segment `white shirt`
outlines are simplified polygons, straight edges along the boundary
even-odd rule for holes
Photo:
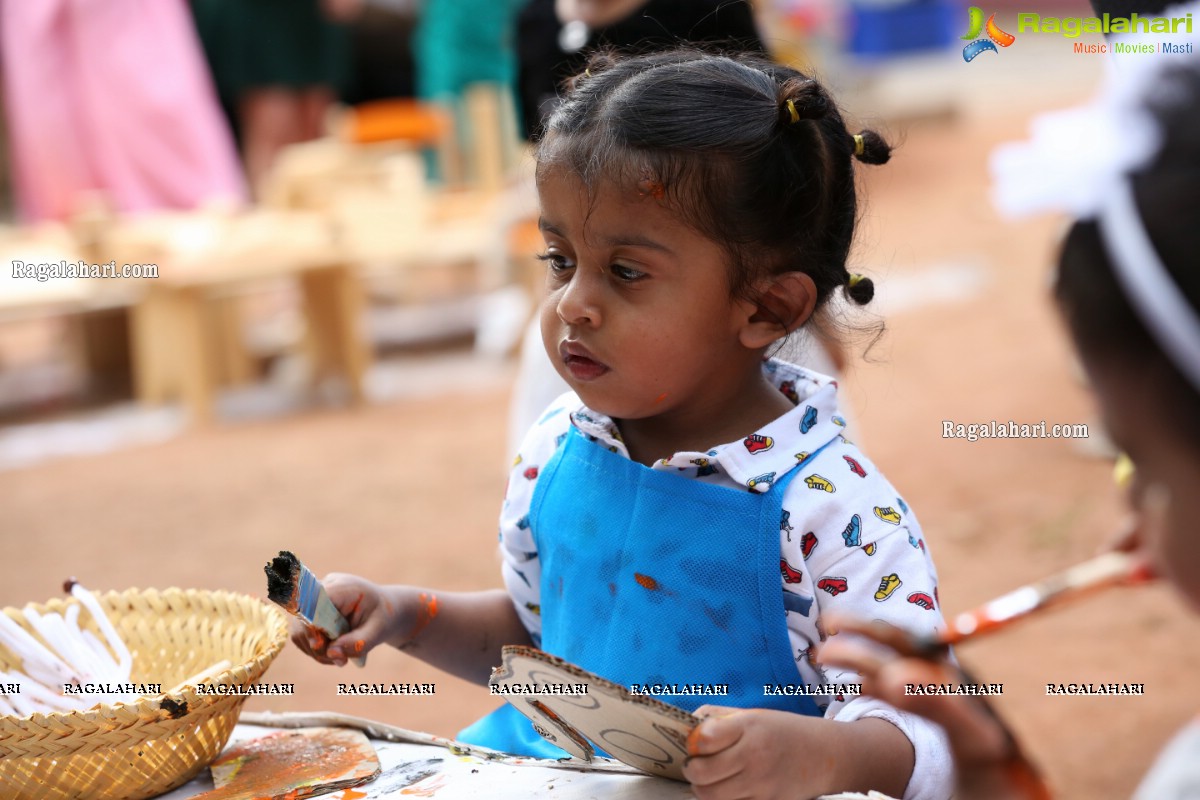
[[[933,633],[943,622],[937,598],[937,576],[920,525],[899,494],[858,449],[840,435],[845,423],[836,411],[836,381],[775,359],[764,362],[764,372],[797,406],[744,440],[714,446],[706,452],[677,452],[651,466],[705,482],[763,492],[792,469],[801,470],[785,489],[780,526],[781,587],[793,596],[786,618],[799,684],[859,684],[857,673],[812,664],[810,648],[824,639],[820,614],[831,608],[859,617],[881,620],[917,633]],[[525,438],[514,461],[499,522],[504,581],[520,617],[535,642],[540,642],[540,564],[527,517],[539,473],[573,425],[591,439],[628,458],[615,421],[582,405],[578,397],[569,392],[551,404]],[[939,727],[875,699],[847,694],[814,698],[827,718],[848,721],[864,717],[883,717],[900,728],[913,743],[917,761],[905,798],[949,798],[953,781],[948,746]]]

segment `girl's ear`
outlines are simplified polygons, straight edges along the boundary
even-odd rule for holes
[[[744,323],[739,334],[741,344],[750,349],[764,348],[803,325],[811,316],[815,308],[817,293],[814,281],[807,273],[793,271],[769,277],[760,288],[752,311]]]

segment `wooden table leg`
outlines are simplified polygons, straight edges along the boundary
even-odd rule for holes
[[[78,327],[81,345],[81,363],[87,376],[88,390],[103,397],[127,397],[131,391],[131,363],[129,343],[130,310],[124,306],[104,309],[92,310],[76,316],[74,324]]]
[[[301,279],[306,310],[308,340],[310,352],[314,360],[314,378],[339,373],[346,379],[352,400],[357,404],[365,401],[364,379],[369,357],[362,330],[362,289],[352,270],[347,265],[306,272]]]
[[[158,404],[178,395],[194,422],[205,423],[213,420],[216,383],[213,372],[215,359],[208,334],[204,292],[193,288],[163,288],[149,291],[136,307],[132,327],[135,381],[138,400],[145,403]]]
[[[130,345],[135,398],[141,403],[151,405],[161,404],[170,399],[172,379],[172,361],[168,352],[169,320],[171,309],[171,300],[169,291],[151,290],[142,297],[131,310],[130,329]]]
[[[175,349],[179,365],[181,399],[195,422],[202,423],[210,422],[214,416],[216,381],[214,373],[216,358],[211,351],[212,345],[206,310],[206,298],[200,289],[181,289],[175,293],[173,324],[175,331]]]
[[[205,306],[211,335],[215,345],[211,350],[214,361],[214,376],[220,385],[243,385],[251,383],[255,376],[254,360],[245,344],[241,308],[241,297],[234,295],[219,295],[210,298]]]

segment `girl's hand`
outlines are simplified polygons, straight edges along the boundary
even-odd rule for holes
[[[818,662],[855,670],[862,676],[863,693],[873,695],[900,709],[921,715],[941,725],[947,732],[954,758],[958,782],[957,796],[982,800],[1022,800],[1050,798],[1049,792],[1034,766],[1025,758],[1011,733],[982,697],[954,695],[907,695],[905,685],[926,684],[970,684],[975,682],[946,659],[932,660],[916,655],[907,633],[890,625],[849,618],[831,613],[826,624],[830,632],[860,634],[892,649],[893,653],[881,656],[879,650],[833,637],[821,646]]]
[[[322,580],[330,599],[348,621],[351,630],[328,643],[321,634],[296,619],[291,624],[291,639],[298,647],[320,662],[344,666],[349,659],[363,656],[380,644],[388,644],[453,675],[486,686],[494,666],[499,662],[502,644],[532,645],[531,637],[518,616],[510,596],[502,589],[468,592],[441,592],[404,585],[378,585],[361,577],[334,573]]]
[[[688,740],[689,758],[684,767],[684,776],[690,781],[697,800],[723,800],[727,798],[805,798],[823,794],[817,771],[824,758],[809,758],[800,742],[806,738],[805,723],[814,719],[772,710],[727,708],[715,706],[703,706],[697,713],[708,718],[694,729]]]
[[[401,647],[414,637],[405,635],[422,611],[418,590],[399,586],[384,587],[357,576],[332,572],[322,582],[331,600],[349,623],[350,631],[330,642],[321,632],[295,618],[290,621],[291,640],[302,650],[321,663],[344,666],[351,657],[362,657],[382,642]]]
[[[845,723],[780,711],[703,706],[696,713],[706,719],[694,729],[688,740],[689,758],[683,770],[698,800],[796,800],[841,791],[889,789],[899,796],[907,785],[912,769],[912,750],[905,735],[885,720],[863,719]],[[870,759],[863,759],[861,753],[871,753]]]

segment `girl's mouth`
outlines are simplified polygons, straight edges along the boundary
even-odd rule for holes
[[[564,341],[559,345],[560,357],[573,378],[580,381],[590,381],[600,377],[609,371],[608,366],[595,359],[586,348],[575,342]]]

